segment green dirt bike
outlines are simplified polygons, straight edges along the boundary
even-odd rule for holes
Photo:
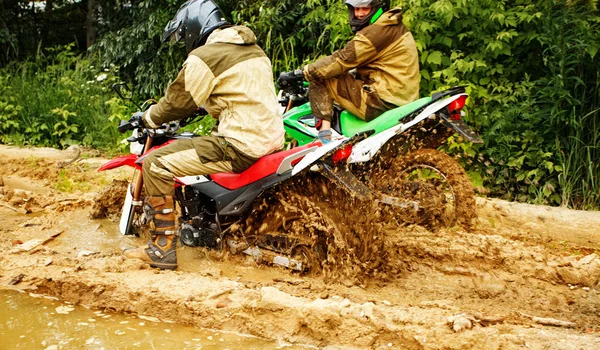
[[[454,87],[388,111],[370,122],[366,122],[346,111],[336,106],[332,123],[332,143],[348,144],[343,151],[325,161],[314,163],[315,159],[332,147],[321,147],[303,159],[293,171],[298,172],[303,170],[302,162],[312,171],[320,173],[354,196],[368,200],[374,200],[390,205],[402,221],[436,227],[448,227],[457,224],[468,227],[475,217],[475,202],[473,185],[461,165],[452,157],[437,150],[455,132],[471,143],[482,143],[482,139],[460,118],[465,114],[462,110],[468,97],[463,87]],[[286,79],[279,79],[279,101],[282,107],[284,127],[288,135],[292,137],[291,147],[303,146],[316,140],[321,121],[313,115],[308,100],[308,86],[299,70],[285,75]]]

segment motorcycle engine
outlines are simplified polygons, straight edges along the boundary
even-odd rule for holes
[[[183,245],[195,247],[202,246],[215,249],[218,245],[218,241],[220,234],[218,226],[215,221],[215,213],[211,213],[204,204],[200,195],[196,190],[188,186],[181,192],[176,192],[182,211],[182,218],[184,221],[180,227],[180,240]]]
[[[180,230],[180,239],[181,243],[187,246],[197,247],[202,246],[210,248],[216,248],[218,245],[218,239],[219,237],[217,224],[213,223],[200,228],[196,227],[192,224],[188,223],[182,223]]]

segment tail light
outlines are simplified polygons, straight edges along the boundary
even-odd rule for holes
[[[352,153],[352,145],[347,145],[346,147],[335,152],[333,156],[332,157],[332,161],[336,164],[344,162],[346,162]]]
[[[466,100],[468,96],[466,95],[462,95],[455,100],[453,101],[447,106],[452,120],[459,120],[461,117],[461,111],[464,106],[465,106]]]

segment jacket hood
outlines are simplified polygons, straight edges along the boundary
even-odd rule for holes
[[[397,25],[402,22],[402,8],[400,7],[396,7],[382,14],[381,17],[372,25],[390,26]]]
[[[243,45],[248,45],[255,44],[257,40],[255,34],[249,28],[242,26],[234,26],[214,30],[209,36],[205,44],[218,43],[225,43]]]

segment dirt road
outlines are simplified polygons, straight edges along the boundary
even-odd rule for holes
[[[471,233],[458,228],[432,232],[418,226],[385,226],[387,247],[403,266],[398,275],[383,279],[367,279],[358,284],[334,282],[318,276],[305,277],[280,269],[255,264],[252,260],[197,248],[182,247],[179,251],[180,267],[177,271],[158,271],[124,259],[119,251],[122,247],[142,244],[142,240],[120,236],[116,223],[108,219],[94,220],[88,217],[98,194],[115,179],[126,179],[127,172],[117,170],[110,173],[95,172],[102,160],[83,152],[78,160],[66,164],[77,152],[0,146],[0,289],[17,289],[46,294],[96,309],[128,313],[215,329],[230,330],[324,348],[435,349],[600,349],[600,212],[583,212],[478,198],[478,222]]]

